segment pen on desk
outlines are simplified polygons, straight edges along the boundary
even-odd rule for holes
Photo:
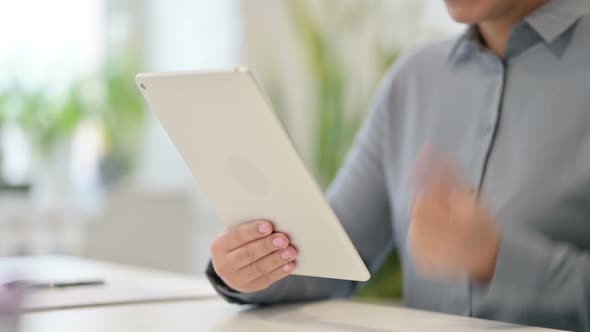
[[[35,290],[42,289],[60,289],[76,287],[97,286],[101,286],[105,284],[105,280],[95,280],[88,280],[66,281],[40,282],[25,282],[27,288]]]

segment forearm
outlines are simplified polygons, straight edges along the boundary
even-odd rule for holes
[[[475,314],[479,317],[525,324],[579,331],[590,331],[590,259],[587,252],[583,252],[562,244],[554,243],[545,238],[530,231],[520,230],[503,231],[497,257],[494,275],[488,288],[480,288],[481,300],[475,303]]]

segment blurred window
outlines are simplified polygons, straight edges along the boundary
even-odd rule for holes
[[[24,85],[50,85],[54,89],[66,86],[73,78],[88,71],[94,70],[101,61],[103,54],[103,33],[104,29],[103,16],[104,0],[83,0],[79,1],[65,0],[39,1],[35,0],[0,1],[0,73],[0,83],[8,84],[15,80]]]
[[[62,0],[42,1],[32,0],[0,1],[0,73],[0,89],[8,89],[16,85],[26,90],[35,90],[42,89],[46,92],[56,94],[68,87],[74,79],[96,70],[103,58],[104,0],[84,0],[80,1]],[[14,183],[26,181],[29,169],[29,149],[22,132],[10,126],[3,133],[2,148],[4,159],[3,172],[5,180]],[[9,112],[5,108],[2,112]]]

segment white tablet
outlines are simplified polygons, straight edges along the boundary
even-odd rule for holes
[[[218,216],[226,226],[256,220],[267,220],[274,223],[276,230],[287,234],[298,251],[297,267],[294,274],[309,276],[365,281],[370,277],[369,272],[336,216],[324,198],[323,194],[302,162],[268,101],[251,73],[245,67],[230,71],[212,72],[190,72],[137,75],[136,82],[143,95],[192,172],[200,188],[213,206]]]

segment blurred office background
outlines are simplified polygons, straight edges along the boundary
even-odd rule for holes
[[[329,184],[353,139],[367,109],[373,90],[384,72],[399,54],[426,42],[445,37],[462,29],[447,18],[442,1],[414,0],[106,0],[0,1],[0,194],[0,256],[50,254],[77,255],[197,275],[201,275],[208,258],[209,241],[221,230],[214,214],[163,130],[145,107],[133,81],[136,72],[228,68],[242,63],[252,68],[263,84],[302,157],[323,188]],[[367,293],[396,294],[398,288],[389,281]],[[395,265],[393,257],[383,275],[390,281]]]

